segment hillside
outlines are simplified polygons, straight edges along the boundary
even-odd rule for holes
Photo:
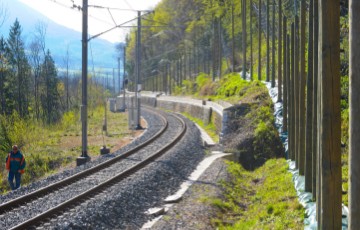
[[[64,59],[66,52],[66,47],[69,46],[70,60],[71,68],[77,70],[81,69],[81,33],[63,26],[55,23],[48,18],[22,3],[17,0],[3,0],[2,5],[7,11],[7,17],[2,27],[0,27],[0,35],[1,35],[7,38],[10,27],[14,22],[17,17],[23,29],[23,37],[27,45],[30,43],[34,36],[36,26],[39,22],[47,24],[46,39],[46,47],[49,48],[58,68],[64,67]],[[93,39],[89,46],[89,68],[93,65],[98,68],[108,69],[117,68],[117,55],[115,52],[115,44],[102,39]]]

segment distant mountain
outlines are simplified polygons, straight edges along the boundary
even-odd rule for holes
[[[82,39],[81,33],[58,24],[31,8],[17,0],[1,0],[2,5],[7,9],[7,19],[0,29],[0,35],[4,36],[7,39],[9,32],[10,26],[12,26],[17,17],[23,30],[22,35],[27,46],[30,43],[34,36],[34,32],[36,25],[40,22],[47,24],[46,39],[46,47],[50,50],[58,68],[62,68],[64,65],[64,59],[66,52],[66,47],[69,46],[70,61],[71,69],[81,69],[81,37]],[[94,66],[98,69],[108,69],[117,68],[117,55],[115,51],[115,44],[102,39],[94,39],[89,43],[88,58],[88,65],[90,70]]]

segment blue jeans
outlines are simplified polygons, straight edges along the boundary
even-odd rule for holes
[[[12,172],[10,171],[8,175],[8,178],[9,184],[12,190],[14,190],[20,187],[21,179],[21,174],[18,172]],[[14,181],[13,183],[14,178],[15,176],[15,187],[14,185]]]

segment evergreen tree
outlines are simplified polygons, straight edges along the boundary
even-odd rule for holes
[[[20,24],[17,18],[12,26],[11,26],[7,43],[9,48],[9,63],[12,70],[11,73],[11,78],[9,78],[9,84],[12,89],[9,93],[14,96],[7,99],[15,105],[15,109],[17,109],[21,117],[25,117],[30,112],[28,111],[29,105],[29,99],[30,93],[29,94],[30,73],[30,68],[25,52],[25,47],[24,42],[21,37],[22,29]]]
[[[2,114],[6,113],[6,101],[7,91],[8,87],[5,86],[8,84],[6,84],[8,73],[9,75],[9,65],[7,57],[8,52],[7,45],[6,41],[3,36],[0,39],[0,110]]]
[[[58,88],[59,80],[57,74],[57,70],[53,58],[52,58],[49,50],[48,50],[41,68],[42,72],[41,76],[43,84],[42,84],[40,92],[41,104],[42,110],[43,120],[50,124],[59,120],[60,119],[62,110],[61,109],[60,96],[59,98]]]

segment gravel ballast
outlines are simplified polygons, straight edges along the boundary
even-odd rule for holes
[[[188,127],[186,135],[182,139],[176,146],[154,162],[131,176],[81,204],[43,225],[42,228],[49,229],[139,229],[145,223],[154,217],[144,213],[150,208],[158,207],[164,205],[164,199],[168,196],[173,194],[178,190],[181,183],[188,177],[205,155],[205,150],[201,144],[200,132],[192,122],[186,121]],[[149,126],[142,136],[135,140],[127,146],[108,156],[101,156],[97,159],[83,166],[64,171],[5,195],[0,196],[0,202],[2,203],[60,180],[106,160],[113,155],[118,155],[146,140],[153,135],[163,126],[160,119],[149,113],[144,110],[143,115]],[[7,226],[8,220],[2,220],[0,217],[0,226]],[[33,211],[29,210],[27,212],[31,213]]]

